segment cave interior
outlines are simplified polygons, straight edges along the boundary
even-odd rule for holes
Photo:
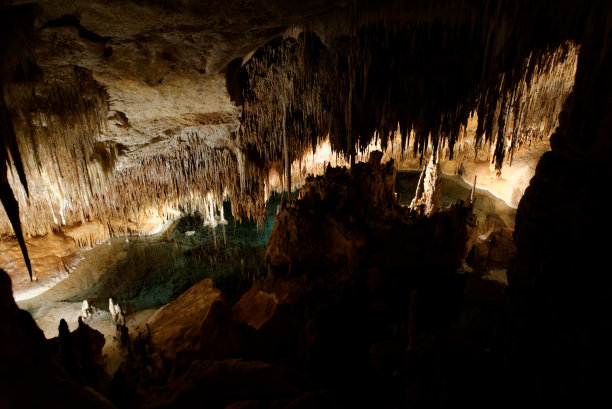
[[[561,0],[224,0],[3,0],[0,4],[0,358],[0,408],[377,408],[538,405],[607,406],[612,378],[612,278],[606,257],[612,225],[606,192],[612,175],[612,2]]]

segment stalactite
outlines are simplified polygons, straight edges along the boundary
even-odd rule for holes
[[[21,72],[27,78],[27,66],[31,62],[33,43],[34,7],[29,4],[11,7],[6,2],[0,5],[0,78],[0,141],[1,145],[0,150],[0,200],[6,213],[6,222],[0,214],[0,225],[4,222],[6,226],[5,229],[12,229],[19,243],[30,279],[35,280],[36,276],[32,269],[28,254],[23,230],[20,221],[20,207],[15,192],[15,187],[9,184],[10,170],[11,165],[18,176],[18,180],[25,194],[29,198],[30,190],[25,171],[24,162],[18,144],[16,133],[8,111],[5,95],[5,85],[8,79],[17,72]]]
[[[461,6],[438,5],[453,10],[448,15],[422,5],[428,12],[420,13],[410,9],[415,5],[387,9],[371,2],[357,1],[355,7],[350,6],[327,17],[330,24],[319,21],[274,40],[256,52],[242,69],[246,78],[241,134],[241,143],[255,150],[266,160],[280,160],[283,155],[283,133],[287,134],[291,158],[295,160],[328,136],[333,150],[348,158],[352,158],[354,149],[365,151],[375,137],[380,139],[383,150],[398,133],[401,138],[403,151],[411,142],[413,154],[423,155],[437,140],[445,141],[445,154],[451,157],[456,149],[463,150],[461,135],[470,117],[478,116],[479,124],[476,134],[471,136],[472,154],[492,143],[497,147],[492,154],[496,167],[500,169],[504,160],[523,144],[550,134],[561,106],[572,87],[578,50],[573,42],[530,37],[519,30],[506,30],[515,15],[529,12],[532,6],[525,3],[506,8],[485,6],[474,10],[474,5],[457,2]]]
[[[225,221],[222,204],[224,199],[230,199],[232,206],[232,213],[239,219],[243,217],[252,217],[262,224],[265,216],[264,186],[265,170],[252,165],[242,166],[242,172],[239,160],[231,149],[218,149],[210,148],[205,141],[194,138],[187,144],[180,144],[175,152],[165,152],[163,156],[148,158],[139,166],[126,169],[115,176],[111,188],[101,196],[97,197],[93,207],[96,211],[95,217],[101,219],[119,217],[123,214],[136,215],[152,207],[157,207],[158,214],[163,215],[166,208],[173,208],[188,213],[201,212],[210,225]]]
[[[2,134],[7,157],[13,156],[6,176],[20,208],[21,227],[25,236],[45,234],[64,225],[97,220],[108,227],[108,233],[130,233],[130,221],[143,211],[167,217],[168,209],[207,213],[210,220],[222,221],[222,200],[230,198],[234,215],[263,221],[266,200],[271,191],[280,189],[283,172],[290,172],[283,179],[298,187],[309,173],[300,165],[305,154],[328,141],[337,165],[363,159],[371,150],[392,148],[393,154],[426,158],[435,146],[441,146],[440,157],[462,154],[493,161],[498,168],[521,147],[550,134],[565,96],[571,91],[578,53],[568,28],[582,20],[538,22],[539,32],[533,32],[538,5],[524,1],[502,7],[492,3],[421,1],[395,2],[392,9],[383,1],[358,0],[334,12],[311,21],[262,47],[236,72],[242,85],[243,114],[240,131],[227,149],[212,149],[195,132],[185,131],[175,149],[112,175],[117,152],[113,145],[100,143],[96,138],[106,122],[108,105],[106,93],[86,69],[68,66],[49,72],[41,69],[42,81],[14,83],[4,91],[10,124],[14,126],[15,142],[13,149]],[[0,233],[12,232],[9,218],[0,213]],[[81,240],[87,244],[102,236]],[[283,146],[287,147],[288,161],[284,157]]]
[[[140,165],[125,169],[103,179],[101,174],[99,181],[105,180],[104,187],[100,184],[80,202],[74,199],[68,200],[62,190],[54,188],[52,180],[46,173],[41,178],[52,186],[41,199],[28,202],[29,217],[22,218],[22,225],[28,235],[45,234],[66,224],[72,225],[84,221],[99,221],[105,226],[105,232],[90,236],[79,236],[77,242],[83,246],[90,246],[106,239],[112,234],[140,233],[130,227],[130,220],[138,220],[138,215],[152,211],[166,219],[168,209],[176,209],[186,213],[201,212],[211,224],[227,223],[223,215],[222,204],[224,199],[231,199],[232,213],[238,218],[254,218],[262,227],[265,216],[264,180],[268,171],[266,167],[249,165],[243,151],[236,155],[233,149],[215,149],[208,146],[205,139],[192,135],[188,143],[178,143],[175,151],[164,152],[163,156],[147,158]],[[10,231],[4,224],[3,231]]]
[[[97,142],[97,136],[106,122],[108,104],[106,90],[93,79],[90,71],[74,67],[63,67],[43,82],[32,84],[15,84],[7,90],[7,104],[11,123],[14,129],[29,188],[30,196],[19,181],[18,172],[13,164],[9,171],[8,180],[22,209],[21,224],[26,235],[44,235],[69,220],[74,223],[90,213],[93,198],[106,190],[108,178],[113,170],[116,153],[112,147]],[[0,232],[11,232],[6,219],[0,216]]]
[[[31,281],[36,278],[33,273],[19,216],[19,205],[15,197],[14,191],[11,187],[8,181],[9,152],[13,149],[9,148],[14,144],[14,135],[11,122],[6,114],[6,109],[3,95],[0,95],[0,124],[3,147],[0,148],[0,198],[10,226],[13,230],[19,243]],[[27,182],[23,178],[22,183],[27,195]],[[17,156],[18,160],[14,166],[21,167],[20,156]],[[2,92],[3,86],[0,82],[0,92]]]

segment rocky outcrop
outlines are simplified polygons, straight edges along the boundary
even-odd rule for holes
[[[105,339],[102,333],[90,327],[80,319],[76,330],[69,332],[68,326],[65,320],[61,319],[59,327],[59,336],[48,340],[48,344],[62,366],[71,376],[83,383],[99,391],[105,391],[108,385],[109,380],[104,370],[102,351],[105,343]]]
[[[286,202],[277,217],[269,242],[267,254],[272,266],[285,269],[306,268],[322,272],[338,270],[354,272],[367,270],[368,266],[387,265],[393,264],[398,270],[427,268],[434,272],[438,265],[459,266],[467,251],[468,228],[471,209],[470,205],[458,204],[429,218],[398,205],[395,193],[395,172],[392,161],[384,165],[380,163],[381,154],[374,153],[368,163],[359,163],[349,170],[341,168],[328,168],[325,176],[313,179],[304,187],[301,200]],[[409,264],[402,258],[408,255],[414,255]],[[431,229],[436,234],[429,237],[423,233]]]
[[[53,356],[42,333],[28,312],[19,310],[12,297],[10,280],[4,271],[0,270],[0,306],[2,313],[0,324],[0,337],[2,344],[0,351],[0,405],[4,408],[25,408],[38,407],[61,408],[110,408],[114,407],[107,399],[92,389],[80,383],[63,368]],[[78,340],[80,336],[77,329],[76,335]],[[96,362],[95,356],[94,359],[88,362]]]
[[[181,295],[178,299],[163,307],[148,319],[148,324],[151,329],[150,340],[152,349],[157,352],[166,360],[172,363],[176,376],[188,367],[191,360],[195,358],[204,359],[226,359],[240,356],[245,347],[243,336],[238,327],[233,322],[229,308],[222,292],[214,287],[212,279],[204,279]]]

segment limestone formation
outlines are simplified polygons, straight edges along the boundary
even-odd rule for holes
[[[113,320],[117,326],[124,326],[125,324],[125,320],[124,313],[123,311],[120,303],[115,303],[112,298],[109,298],[109,311]]]
[[[211,63],[217,71],[227,63],[215,57],[205,63],[193,57],[194,47],[175,42],[175,36],[157,38],[144,28],[161,19],[159,13],[147,11],[150,18],[143,22],[130,4],[91,9],[123,15],[150,43],[135,42],[116,19],[108,17],[102,25],[93,14],[85,13],[86,22],[110,35],[99,35],[81,25],[71,6],[60,2],[54,6],[65,12],[64,17],[47,21],[58,14],[46,3],[39,9],[23,7],[18,33],[41,28],[41,42],[36,44],[39,62],[24,62],[32,56],[23,48],[10,43],[8,49],[19,50],[2,71],[19,73],[20,81],[7,80],[5,125],[13,127],[14,140],[8,145],[16,158],[7,169],[7,187],[13,191],[21,216],[9,214],[26,236],[45,234],[64,226],[91,221],[110,227],[116,219],[125,223],[144,211],[164,217],[172,209],[209,214],[226,198],[231,199],[233,215],[262,219],[265,199],[273,189],[282,189],[283,182],[273,186],[265,182],[293,167],[283,165],[283,146],[287,146],[288,162],[295,161],[328,137],[333,151],[351,161],[373,141],[379,139],[384,150],[397,132],[402,141],[398,150],[424,155],[434,146],[442,146],[442,157],[460,154],[494,156],[497,167],[519,147],[551,133],[562,102],[571,89],[579,48],[571,41],[539,41],[526,47],[530,37],[513,29],[506,38],[496,30],[499,24],[515,23],[512,12],[449,5],[442,7],[455,22],[453,34],[441,37],[421,28],[406,29],[405,21],[439,24],[439,17],[401,6],[391,13],[384,6],[359,1],[321,17],[321,24],[300,23],[283,37],[272,40],[236,67],[227,80],[228,89],[234,89],[234,99],[242,102],[242,113],[223,98],[200,98],[203,85],[194,86],[200,79],[216,92],[221,80],[206,70]],[[450,70],[444,84],[425,67],[460,67],[453,62],[465,48],[475,53],[468,66]],[[151,59],[151,64],[126,65],[120,62],[132,54]],[[0,215],[0,232],[11,234],[15,224]],[[176,10],[177,21],[192,21],[193,17],[183,10]],[[477,118],[478,127],[469,136],[466,129],[469,118]],[[213,43],[188,35],[203,47],[216,47]],[[410,85],[401,79],[407,71],[414,80]],[[277,20],[277,34],[286,22],[298,19]],[[532,17],[520,21],[528,33]],[[181,94],[170,103],[158,97]],[[189,64],[168,63],[189,56]],[[263,40],[248,39],[252,47],[260,46]],[[288,1],[281,14],[297,6]],[[426,53],[430,48],[441,50],[435,57]],[[566,28],[561,24],[551,26],[555,33]],[[413,44],[405,52],[395,44]],[[172,94],[186,84],[193,86],[177,94]],[[520,47],[501,47],[514,40]],[[119,232],[108,227],[106,237]],[[298,7],[303,18],[304,9],[322,5]],[[324,9],[333,8],[336,2],[328,2]],[[513,12],[535,15],[519,8]],[[391,75],[383,67],[396,67]],[[100,242],[97,234],[88,244]],[[179,70],[168,77],[163,72]],[[499,54],[494,46],[507,50]]]
[[[432,155],[426,167],[424,167],[419,180],[414,198],[410,204],[410,208],[427,216],[430,216],[439,209],[441,198],[441,174],[439,162],[434,155]]]
[[[83,300],[81,311],[81,317],[86,320],[88,318],[92,316],[94,312],[94,308],[92,303],[91,307],[88,301],[89,300]]]
[[[540,407],[610,407],[612,277],[606,270],[612,228],[609,205],[603,198],[612,170],[612,1],[592,0],[4,0],[0,4],[0,238],[3,258],[25,280],[15,280],[15,289],[37,289],[69,272],[77,251],[115,236],[149,233],[177,215],[201,214],[217,248],[216,226],[222,225],[225,241],[223,204],[228,199],[235,219],[253,218],[261,229],[270,192],[286,190],[267,247],[268,275],[257,271],[258,281],[243,278],[256,273],[242,252],[234,263],[240,287],[230,296],[203,280],[152,316],[150,333],[131,342],[121,306],[110,298],[109,310],[127,356],[110,385],[100,374],[103,338],[80,319],[76,332],[61,320],[58,340],[46,340],[27,311],[19,310],[11,294],[11,282],[0,269],[0,407],[113,407],[94,390],[109,394],[120,407],[477,407],[499,403],[514,408],[528,402]],[[440,210],[439,170],[447,159],[469,179],[477,173],[481,188],[504,178],[503,167],[514,164],[522,150],[537,153],[537,168],[516,172],[500,188],[506,201],[518,206],[514,232],[498,229],[466,253],[472,229],[476,177],[468,200]],[[398,206],[393,185],[402,162],[420,169],[426,160],[412,208]],[[95,294],[85,292],[65,302],[88,318]],[[321,146],[329,147],[324,163],[338,166],[304,166]],[[214,263],[200,248],[189,254]],[[51,238],[71,249],[69,254],[55,248]],[[291,200],[291,189],[303,189]]]
[[[115,305],[112,299],[113,298],[109,298],[109,311],[111,316],[115,321],[116,314],[115,309]]]

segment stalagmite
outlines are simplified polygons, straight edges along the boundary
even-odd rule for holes
[[[474,203],[474,199],[476,187],[477,174],[476,176],[475,174],[474,179],[473,186],[471,190],[470,197],[470,203]]]
[[[283,154],[284,158],[285,178],[285,190],[287,194],[287,199],[289,199],[291,194],[291,165],[289,157],[289,153],[287,137],[286,130],[286,107],[283,107],[283,112],[284,112],[282,120],[283,122]]]
[[[82,312],[81,316],[85,319],[89,318],[93,313],[93,309],[90,306],[88,302],[88,300],[83,300],[82,307]]]
[[[109,298],[109,311],[114,321],[118,320],[117,319],[117,317],[120,311],[117,307],[119,307],[117,303],[117,305],[114,303],[112,298]]]
[[[423,189],[423,180],[425,176],[427,167],[427,166],[428,165],[424,166],[420,174],[419,179],[416,190],[415,195],[410,205],[411,208],[413,208],[413,204],[416,203],[417,200],[421,198]]]
[[[410,205],[410,208],[417,211],[423,206],[423,215],[430,216],[437,211],[440,205],[441,197],[441,173],[439,161],[432,155],[426,167],[422,172],[420,177],[415,196]]]

